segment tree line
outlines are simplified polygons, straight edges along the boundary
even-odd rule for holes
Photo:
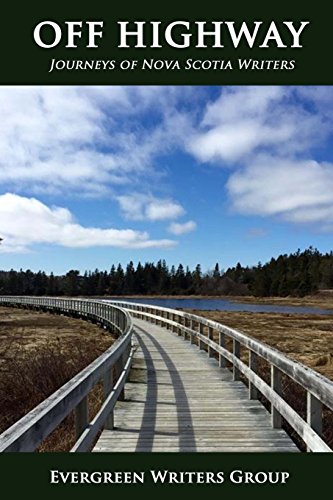
[[[169,267],[164,259],[155,263],[148,262],[144,264],[138,263],[136,267],[131,261],[124,269],[121,264],[111,266],[110,270],[86,271],[83,275],[77,270],[70,270],[64,275],[47,274],[42,271],[20,270],[0,271],[0,294],[5,295],[67,296],[97,296],[138,294],[167,295],[242,295],[249,294],[257,296],[304,296],[315,292],[321,288],[333,288],[333,252],[323,254],[311,247],[306,250],[273,258],[267,263],[244,267],[239,263],[234,267],[223,270],[217,262],[213,269],[203,273],[199,263],[193,270],[181,264]]]
[[[317,292],[320,289],[328,289],[333,288],[333,252],[322,254],[316,249],[311,247],[302,252],[299,250],[294,253],[273,258],[263,266],[260,261],[257,266],[251,268],[247,267],[242,267],[239,263],[235,267],[227,270],[225,276],[227,276],[239,285],[244,285],[251,294],[257,296],[286,296],[290,295],[299,296],[303,296]]]

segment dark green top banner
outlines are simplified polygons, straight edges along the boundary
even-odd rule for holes
[[[1,49],[1,84],[233,84],[331,84],[333,78],[330,69],[331,35],[331,21],[329,16],[314,3],[310,9],[292,4],[264,4],[263,8],[255,1],[243,5],[226,3],[205,3],[195,8],[187,3],[176,6],[162,4],[151,8],[142,3],[94,4],[84,5],[72,2],[66,5],[58,4],[45,4],[38,8],[30,3],[19,7],[15,4],[6,5],[1,17],[0,45]]]

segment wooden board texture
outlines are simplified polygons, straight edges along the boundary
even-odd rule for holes
[[[297,447],[282,429],[275,429],[271,427],[270,415],[258,400],[249,400],[248,391],[242,382],[232,380],[232,374],[228,369],[218,367],[218,363],[205,352],[162,327],[135,318],[135,341],[137,348],[129,379],[125,387],[125,400],[117,402],[114,414],[114,430],[104,430],[94,448],[93,452],[298,452]]]

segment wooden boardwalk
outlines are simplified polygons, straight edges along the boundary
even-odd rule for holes
[[[0,435],[0,452],[34,452],[58,425],[73,412],[75,416],[75,443],[70,452],[83,452],[92,451],[121,452],[297,452],[297,448],[281,427],[286,422],[309,452],[333,452],[327,441],[328,419],[322,417],[327,410],[333,411],[333,382],[307,367],[289,358],[277,350],[235,329],[189,312],[141,303],[52,297],[0,296],[0,305],[29,308],[77,317],[96,323],[118,337],[115,343],[85,368]],[[302,402],[306,405],[306,416],[288,404],[288,393],[284,389],[285,379],[303,390]],[[88,397],[102,381],[103,397],[96,415],[90,415]],[[261,360],[270,370],[270,381],[263,379],[260,367]],[[271,404],[270,415],[257,399],[260,394]],[[240,378],[246,381],[247,386],[240,382]],[[194,344],[200,344],[201,351]]]
[[[288,452],[298,452],[297,448],[283,429],[272,429],[270,415],[258,400],[249,400],[247,389],[241,381],[233,381],[230,370],[218,368],[218,363],[205,352],[162,327],[134,318],[136,351],[129,379],[125,387],[125,400],[117,402],[114,412],[114,430],[103,430],[93,451],[98,452]]]

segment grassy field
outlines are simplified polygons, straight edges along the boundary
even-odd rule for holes
[[[229,299],[236,302],[251,303],[264,304],[268,304],[286,306],[314,307],[325,309],[333,309],[333,291],[323,291],[316,294],[300,298],[301,297],[255,297],[253,296],[229,297]]]
[[[0,433],[6,429],[75,375],[108,348],[115,341],[110,334],[105,332],[99,327],[83,320],[21,309],[0,307],[0,397],[1,403],[0,426]],[[67,451],[74,443],[74,418],[72,414],[45,441],[41,447],[40,451]],[[101,388],[97,387],[92,393],[89,402],[89,409],[91,416],[97,411],[101,396]]]
[[[214,295],[209,296],[205,295],[133,295],[113,296],[108,296],[108,298],[114,298],[126,300],[128,298],[134,299],[136,298],[143,299],[147,298],[158,299],[207,299],[205,300],[214,299],[224,299],[233,302],[260,304],[266,304],[286,306],[315,307],[323,309],[333,309],[333,290],[325,290],[312,295],[300,298],[301,297],[258,297],[247,295],[249,296],[236,296],[228,295],[224,296],[218,295],[214,296]]]

